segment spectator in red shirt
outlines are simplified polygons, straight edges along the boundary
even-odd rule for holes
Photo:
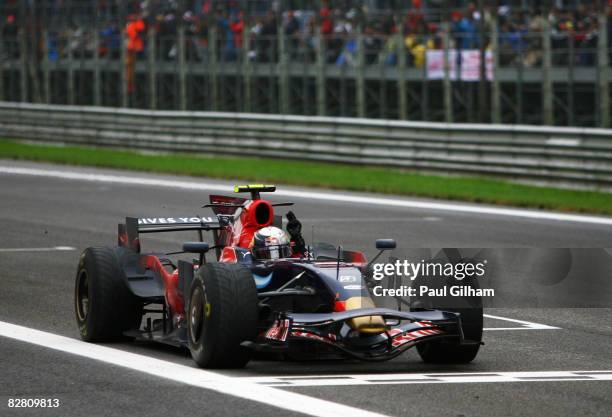
[[[321,34],[325,36],[331,35],[333,31],[333,22],[331,18],[330,17],[330,10],[327,8],[322,8],[320,11],[321,22],[320,29]]]
[[[237,50],[242,48],[243,39],[244,25],[244,21],[243,16],[244,14],[241,10],[237,15],[232,17],[232,21],[230,23],[230,29],[234,35],[234,44]]]

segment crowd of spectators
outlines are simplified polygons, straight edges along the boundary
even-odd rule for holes
[[[271,1],[269,11],[242,10],[238,1],[213,2],[206,0],[184,2],[190,7],[181,9],[177,0],[151,0],[119,2],[111,0],[97,0],[81,6],[81,10],[94,7],[95,24],[80,22],[76,13],[64,27],[56,24],[49,28],[44,49],[52,61],[71,54],[75,57],[91,57],[97,52],[100,57],[119,59],[123,32],[126,36],[128,53],[134,59],[144,59],[150,28],[155,34],[157,60],[174,61],[178,57],[177,29],[184,27],[186,57],[189,62],[210,62],[211,41],[216,41],[217,61],[231,62],[246,58],[255,62],[277,62],[279,55],[279,30],[283,34],[285,48],[292,62],[313,63],[321,47],[326,63],[339,66],[357,66],[360,60],[358,34],[362,34],[364,64],[398,65],[400,54],[404,54],[408,66],[420,68],[425,64],[427,49],[441,49],[447,29],[451,48],[464,49],[490,48],[492,23],[497,20],[500,61],[502,65],[539,66],[542,59],[542,31],[549,22],[554,65],[595,65],[597,39],[602,31],[598,24],[598,11],[593,1],[570,9],[553,8],[547,9],[502,6],[480,10],[471,2],[459,10],[430,10],[423,5],[421,0],[412,0],[409,7],[402,11],[386,11],[353,6],[356,2],[329,2],[318,10],[281,10],[278,2]],[[18,27],[21,19],[9,11],[2,13],[3,54],[10,56],[18,54]],[[62,16],[61,2],[48,0],[57,7],[40,13],[38,26],[45,26],[44,19],[57,19]],[[99,42],[96,52],[92,28],[98,26]],[[612,17],[602,33],[611,34]]]

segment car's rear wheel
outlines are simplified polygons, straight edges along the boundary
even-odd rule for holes
[[[212,263],[203,265],[199,270],[191,285],[187,315],[189,348],[193,358],[200,367],[209,368],[241,368],[247,364],[251,356],[251,350],[240,345],[242,342],[255,340],[257,330],[258,306],[257,290],[250,270],[239,264]]]
[[[80,258],[75,281],[75,290],[74,299],[76,320],[82,339],[89,342],[108,342],[122,339],[124,331],[139,327],[142,316],[142,306],[129,290],[126,283],[115,252],[109,247],[90,247],[83,252]]]

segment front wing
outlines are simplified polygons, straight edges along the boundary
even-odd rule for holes
[[[393,358],[419,343],[439,338],[458,338],[461,344],[472,344],[481,342],[466,340],[463,333],[460,314],[435,310],[412,312],[405,312],[382,308],[369,308],[330,313],[297,314],[289,313],[279,313],[271,326],[261,333],[256,342],[245,342],[244,345],[259,351],[290,351],[294,341],[308,342],[324,344],[351,357],[366,361],[385,361]],[[376,334],[361,334],[352,330],[348,323],[350,319],[369,316],[382,316],[388,327],[384,332]]]

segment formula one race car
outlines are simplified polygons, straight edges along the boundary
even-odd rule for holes
[[[474,359],[482,342],[482,303],[472,302],[451,311],[436,309],[432,305],[393,309],[376,307],[370,294],[372,262],[368,263],[363,253],[321,243],[306,245],[300,233],[301,225],[292,212],[287,213],[287,233],[282,230],[283,218],[274,214],[274,208],[289,206],[293,203],[272,203],[260,198],[260,192],[274,192],[276,187],[268,185],[235,186],[234,192],[250,194],[250,198],[212,195],[206,207],[213,210],[210,216],[127,218],[125,224],[119,224],[117,247],[89,247],[81,254],[76,277],[74,302],[77,322],[83,340],[93,342],[125,340],[155,341],[188,348],[199,366],[209,368],[242,368],[257,352],[272,352],[273,356],[297,359],[352,358],[367,361],[388,361],[415,345],[424,361],[434,363],[467,363]],[[141,252],[140,237],[143,233],[197,231],[200,241],[183,243],[182,251],[161,254]],[[375,244],[380,253],[396,247],[393,239],[378,239]],[[194,252],[199,259],[174,261],[168,256]],[[203,242],[203,231],[212,232],[213,245]],[[215,262],[207,262],[209,252],[215,255]]]

